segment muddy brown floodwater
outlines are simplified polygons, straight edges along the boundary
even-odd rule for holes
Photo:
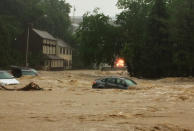
[[[21,83],[13,88],[19,88],[23,87],[33,81],[41,87],[45,89],[44,91],[10,91],[0,90],[0,131],[190,131],[194,130],[194,78],[168,78],[156,80],[146,80],[133,78],[139,85],[128,90],[110,89],[92,89],[91,87],[93,80],[102,76],[117,75],[127,76],[127,72],[115,71],[104,72],[91,70],[78,70],[74,71],[63,71],[51,72],[41,71],[38,77],[23,77],[19,79]]]

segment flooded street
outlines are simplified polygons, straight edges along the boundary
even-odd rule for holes
[[[10,91],[0,90],[0,131],[79,131],[190,131],[194,130],[194,78],[167,78],[156,80],[150,80],[131,78],[138,83],[138,87],[133,87],[129,90],[111,89],[92,89],[91,86],[93,81],[98,78],[111,75],[118,76],[126,76],[127,72],[117,71],[104,72],[91,70],[79,70],[77,71],[61,71],[51,72],[41,71],[38,77],[23,77],[18,80],[22,83],[15,88],[23,87],[29,83],[34,82],[40,86],[46,90],[42,91]]]

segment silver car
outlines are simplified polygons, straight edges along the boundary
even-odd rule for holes
[[[13,76],[9,73],[6,71],[0,70],[0,84],[3,85],[12,85],[19,84],[19,81],[14,78],[14,76]]]

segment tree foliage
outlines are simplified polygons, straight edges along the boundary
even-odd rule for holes
[[[145,39],[146,31],[146,26],[147,22],[148,10],[149,7],[145,2],[141,1],[128,1],[127,5],[129,5],[129,7],[125,5],[126,0],[123,4],[123,1],[119,1],[120,6],[124,6],[122,7],[127,9],[122,12],[117,16],[117,20],[116,23],[120,25],[123,31],[124,43],[123,55],[125,58],[127,63],[128,69],[131,75],[140,74],[141,74],[141,69],[143,62],[143,47],[145,43],[146,37]]]
[[[174,43],[174,50],[173,55],[174,63],[176,66],[176,74],[179,75],[183,76],[188,75],[194,75],[194,51],[193,53],[194,47],[194,2],[191,0],[183,0],[185,1],[174,0],[171,5],[171,9],[172,17],[171,23],[170,23],[172,28],[171,33],[172,39]]]
[[[91,65],[95,63],[98,65],[102,62],[106,62],[112,64],[114,63],[114,60],[119,53],[122,45],[119,40],[118,37],[119,32],[120,34],[119,28],[115,27],[114,26],[110,24],[110,18],[101,13],[98,13],[98,9],[96,9],[92,14],[88,13],[86,13],[83,17],[83,21],[80,25],[79,29],[77,30],[76,37],[78,41],[81,55],[82,55],[83,60],[86,65]]]
[[[36,21],[35,26],[37,25],[40,28],[44,30],[46,30],[55,36],[67,40],[65,41],[69,41],[69,40],[71,36],[71,23],[69,15],[70,11],[70,7],[71,7],[68,3],[64,3],[66,2],[62,0],[61,1],[57,0],[45,0],[43,1],[42,1],[40,5],[41,5],[43,11],[43,15]]]
[[[145,52],[148,52],[144,55],[146,55],[145,59],[147,63],[145,64],[149,65],[145,67],[149,70],[149,72],[144,73],[145,76],[152,77],[164,76],[168,75],[170,66],[171,66],[171,43],[169,43],[168,19],[168,15],[165,1],[163,0],[156,0],[154,3],[152,8],[148,17],[147,31]]]
[[[193,51],[194,43],[193,39],[194,25],[194,15],[193,11],[194,3],[192,0],[186,0],[182,1],[178,0],[119,0],[117,6],[125,10],[118,15],[117,22],[124,29],[125,43],[125,47],[123,50],[123,54],[127,62],[128,70],[130,74],[139,77],[153,77],[151,78],[170,76],[185,76],[194,75],[194,58]]]
[[[78,33],[81,50],[86,63],[96,63],[114,61],[115,55],[124,57],[130,74],[137,77],[147,77],[154,78],[170,76],[187,76],[194,75],[194,52],[193,54],[194,46],[194,4],[193,0],[183,0],[185,1],[177,0],[118,0],[117,6],[124,10],[117,16],[116,23],[112,28],[108,22],[108,18],[104,21],[97,16],[105,16],[101,14],[84,15],[84,20],[80,27]],[[104,24],[98,24],[99,21]],[[112,31],[111,32],[109,27],[111,27]]]

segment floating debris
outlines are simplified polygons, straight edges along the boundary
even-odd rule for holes
[[[30,83],[23,88],[17,90],[27,91],[36,90],[43,90],[43,88],[40,88],[39,85],[33,82]]]
[[[28,91],[39,90],[43,90],[43,88],[40,88],[39,85],[33,82],[30,83],[24,87],[19,89],[11,89],[4,86],[0,84],[0,89],[11,91]]]

